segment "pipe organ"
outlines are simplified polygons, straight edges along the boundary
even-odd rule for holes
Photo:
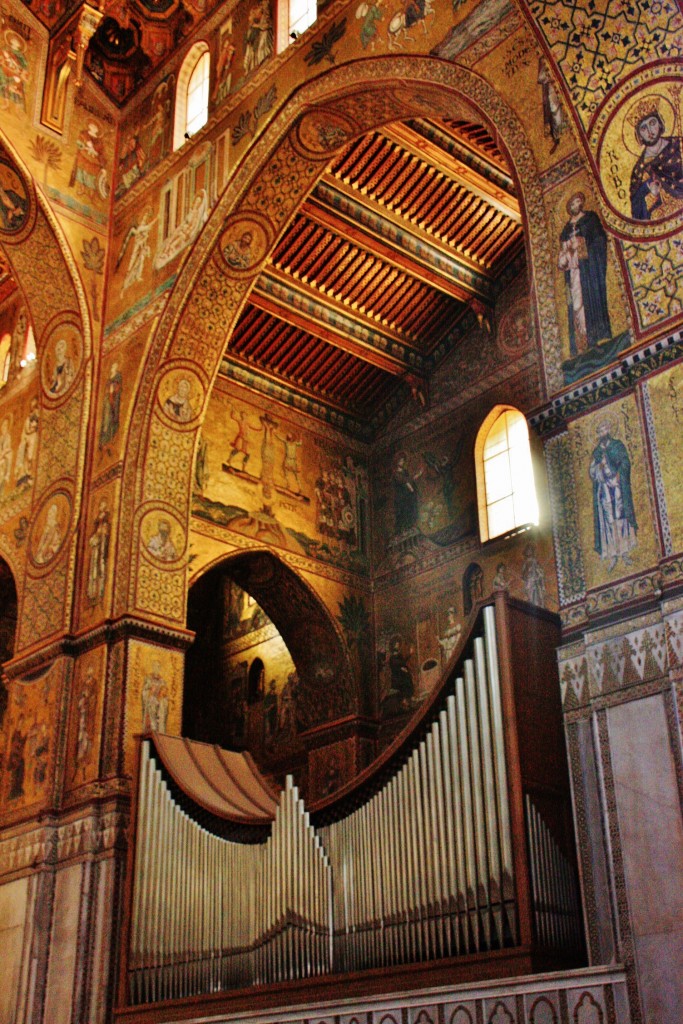
[[[455,653],[442,688],[383,757],[337,797],[307,811],[290,776],[277,800],[248,757],[185,740],[155,735],[141,740],[124,1003],[136,1005],[310,977],[462,958],[481,958],[507,950],[561,951],[570,958],[581,954],[581,925],[572,849],[562,831],[568,815],[567,794],[553,779],[554,765],[537,764],[538,757],[521,743],[530,724],[517,721],[549,699],[536,677],[547,672],[547,661],[533,655],[524,680],[524,648],[510,649],[523,634],[530,608],[503,596],[480,609],[469,636]],[[514,663],[522,666],[521,679],[511,680]],[[536,723],[539,730],[550,728],[546,720]]]

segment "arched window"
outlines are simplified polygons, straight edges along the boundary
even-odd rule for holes
[[[12,339],[10,333],[5,333],[0,339],[0,387],[2,387],[8,382],[11,364],[11,343]]]
[[[289,30],[290,38],[295,38],[302,34],[305,30],[315,22],[317,18],[317,4],[316,0],[289,0]]]
[[[175,107],[173,148],[177,149],[183,144],[186,135],[191,137],[205,125],[208,119],[210,68],[210,56],[208,44],[203,40],[192,46],[182,65],[179,73]]]
[[[37,354],[34,333],[31,325],[29,324],[26,329],[25,335],[21,342],[21,348],[22,354],[20,360],[20,367],[23,368],[31,364],[36,362]]]
[[[247,700],[250,705],[256,703],[263,698],[265,689],[265,667],[263,661],[257,657],[252,662],[249,669],[248,680],[248,689]]]
[[[480,531],[482,542],[500,536],[525,526],[538,523],[538,508],[527,424],[524,415],[510,406],[498,406],[493,409],[480,428],[475,447]]]

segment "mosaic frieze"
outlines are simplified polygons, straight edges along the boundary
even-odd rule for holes
[[[618,691],[661,680],[665,682],[669,675],[680,671],[683,618],[679,611],[662,617],[658,613],[635,623],[636,628],[612,627],[598,632],[585,634],[584,642],[560,649],[558,655],[563,704],[566,710],[586,705],[592,700],[604,698]]]
[[[369,537],[367,531],[370,500],[367,470],[361,457],[341,444],[341,438],[327,438],[304,428],[295,415],[264,412],[230,393],[217,392],[213,395],[198,447],[195,463],[193,509],[200,530],[203,521],[224,527],[231,535],[235,533],[322,562],[364,573],[368,570]]]

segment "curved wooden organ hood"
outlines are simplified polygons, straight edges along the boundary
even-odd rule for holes
[[[248,756],[186,740],[156,735],[142,737],[137,802],[129,869],[131,881],[117,1015],[120,1020],[144,1020],[144,1004],[224,994],[230,1007],[253,1006],[261,985],[260,1006],[284,983],[293,990],[343,982],[361,991],[380,967],[384,985],[394,967],[398,982],[415,984],[528,973],[535,969],[580,963],[583,946],[555,651],[559,628],[556,616],[498,593],[475,611],[435,693],[386,752],[351,785],[307,812],[290,777],[277,799]]]

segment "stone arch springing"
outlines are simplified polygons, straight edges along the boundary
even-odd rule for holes
[[[428,57],[389,57],[364,60],[326,73],[302,87],[289,100],[245,156],[199,238],[155,331],[131,421],[131,435],[122,486],[137,510],[122,545],[131,549],[130,576],[122,575],[116,601],[120,613],[132,606],[167,621],[183,619],[186,577],[181,563],[173,576],[162,567],[136,572],[135,550],[140,546],[141,519],[152,506],[177,506],[177,517],[187,543],[189,535],[189,488],[178,488],[179,479],[190,481],[197,436],[226,341],[267,258],[287,224],[339,148],[352,139],[384,124],[429,112],[430,116],[453,116],[455,111],[486,124],[509,155],[526,215],[528,248],[538,302],[548,383],[560,366],[559,334],[554,317],[552,267],[541,191],[536,176],[536,165],[520,121],[494,89],[470,71]],[[199,399],[196,419],[179,431],[163,419],[157,398],[165,374],[191,363]],[[254,248],[247,267],[231,267],[228,253],[248,233]],[[157,601],[162,575],[164,600]],[[332,123],[333,133],[317,130]]]

